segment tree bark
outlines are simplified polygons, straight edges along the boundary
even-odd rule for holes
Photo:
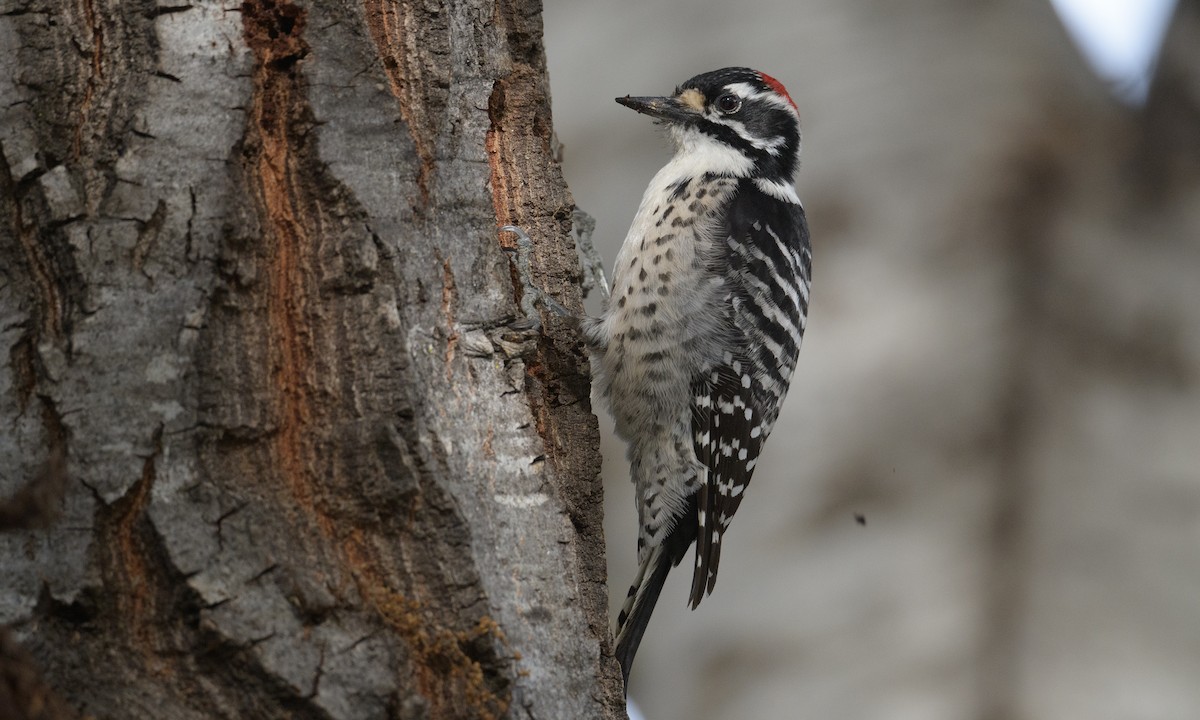
[[[578,263],[570,236],[572,205],[553,152],[539,3],[520,0],[471,0],[450,4],[366,0],[350,3],[0,0],[0,348],[0,498],[26,503],[12,513],[21,524],[45,507],[61,515],[50,527],[0,534],[0,617],[66,703],[97,718],[624,717],[621,684],[609,645],[597,441],[585,355],[573,334],[549,317],[543,334],[512,332],[518,290],[495,227],[517,223],[536,238],[534,278],[570,307],[580,308]]]

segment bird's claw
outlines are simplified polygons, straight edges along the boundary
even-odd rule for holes
[[[515,247],[504,247],[515,267],[522,290],[520,303],[521,309],[525,317],[510,324],[509,327],[515,330],[527,331],[540,330],[541,322],[538,305],[564,317],[571,317],[572,313],[532,282],[531,259],[534,242],[528,234],[517,226],[507,225],[499,227],[499,232],[511,232],[518,236]]]

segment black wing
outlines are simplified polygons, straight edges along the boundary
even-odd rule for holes
[[[709,470],[708,479],[698,492],[696,558],[690,601],[693,608],[714,588],[719,562],[721,537],[739,506],[765,440],[776,421],[792,375],[806,323],[811,272],[811,248],[803,207],[768,196],[750,181],[743,179],[730,207],[725,260],[729,291],[727,311],[734,342],[719,364],[693,384],[693,427],[697,457]]]

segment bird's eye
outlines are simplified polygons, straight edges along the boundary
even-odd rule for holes
[[[741,99],[735,95],[731,94],[725,94],[718,98],[716,104],[718,109],[725,114],[733,114],[739,111],[741,107]]]

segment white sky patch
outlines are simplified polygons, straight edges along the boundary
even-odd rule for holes
[[[1068,32],[1095,72],[1110,85],[1110,89],[1117,98],[1130,105],[1142,105],[1146,100],[1161,47],[1177,0],[1051,0]]]
[[[640,710],[633,701],[632,699],[627,698],[627,713],[630,720],[644,720],[644,716],[641,714]]]

